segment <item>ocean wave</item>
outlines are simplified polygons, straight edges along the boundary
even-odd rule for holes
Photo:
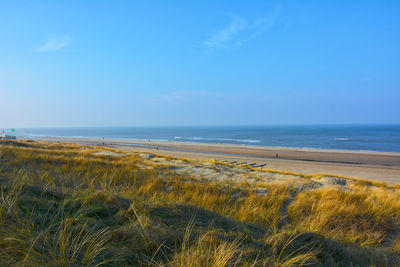
[[[353,139],[351,138],[346,138],[338,137],[333,139],[336,141],[350,141]]]
[[[237,139],[236,141],[240,142],[251,143],[259,143],[262,141],[258,140],[246,139]]]
[[[223,141],[245,143],[257,143],[261,142],[260,140],[246,139],[242,139],[224,138],[213,138],[195,137],[185,137],[175,136],[174,139],[190,140],[194,140],[211,141]]]

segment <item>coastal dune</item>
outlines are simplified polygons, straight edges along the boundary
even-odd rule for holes
[[[137,150],[169,156],[190,158],[195,159],[214,159],[224,161],[235,161],[239,163],[256,164],[266,164],[266,168],[276,169],[276,170],[308,174],[322,173],[361,178],[387,183],[391,185],[400,184],[400,153],[387,152],[313,149],[255,146],[250,146],[236,145],[181,142],[140,141],[132,140],[102,139],[58,137],[46,137],[39,140],[59,142],[71,142],[88,145],[97,145],[111,147],[126,151],[129,150]]]

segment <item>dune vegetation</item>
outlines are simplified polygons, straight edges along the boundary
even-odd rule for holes
[[[328,187],[300,189],[292,183],[263,182],[264,194],[259,194],[250,182],[215,182],[200,180],[189,173],[178,173],[167,165],[154,164],[142,157],[140,153],[116,151],[110,148],[61,143],[22,141],[2,141],[0,145],[0,266],[9,266],[236,266],[400,266],[400,186],[390,186],[352,179],[352,183],[341,187],[333,185]],[[189,160],[183,159],[188,164],[196,164]],[[299,179],[309,179],[303,176],[299,175]]]

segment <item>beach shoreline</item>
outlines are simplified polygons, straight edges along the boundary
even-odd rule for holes
[[[282,151],[292,151],[315,152],[341,153],[360,154],[384,155],[395,156],[400,156],[400,152],[393,152],[373,150],[362,150],[340,149],[317,148],[305,147],[276,146],[269,146],[245,144],[218,143],[181,141],[175,141],[151,139],[146,140],[142,139],[106,138],[95,137],[65,136],[38,136],[24,137],[18,136],[18,139],[23,140],[27,140],[31,139],[35,140],[52,141],[60,141],[83,142],[88,142],[92,141],[96,143],[102,142],[104,141],[108,143],[115,143],[121,145],[135,145],[167,147],[170,145],[179,145],[185,146],[185,145],[202,147],[206,146],[213,147],[232,147],[250,149],[262,149]]]
[[[310,174],[321,173],[354,177],[383,182],[387,183],[391,185],[400,184],[400,153],[388,152],[362,151],[318,149],[312,149],[258,146],[202,143],[186,142],[156,141],[146,141],[115,139],[63,137],[41,137],[39,138],[26,138],[39,141],[62,142],[69,142],[86,145],[103,146],[125,151],[131,150],[157,154],[167,156],[205,160],[206,159],[213,159],[223,161],[233,161],[247,163],[267,164],[265,167],[282,171],[287,171],[305,174]]]

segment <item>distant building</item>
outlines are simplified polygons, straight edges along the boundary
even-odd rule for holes
[[[14,139],[15,141],[16,137],[16,136],[9,135],[3,134],[4,135],[0,135],[0,140],[10,139]]]

